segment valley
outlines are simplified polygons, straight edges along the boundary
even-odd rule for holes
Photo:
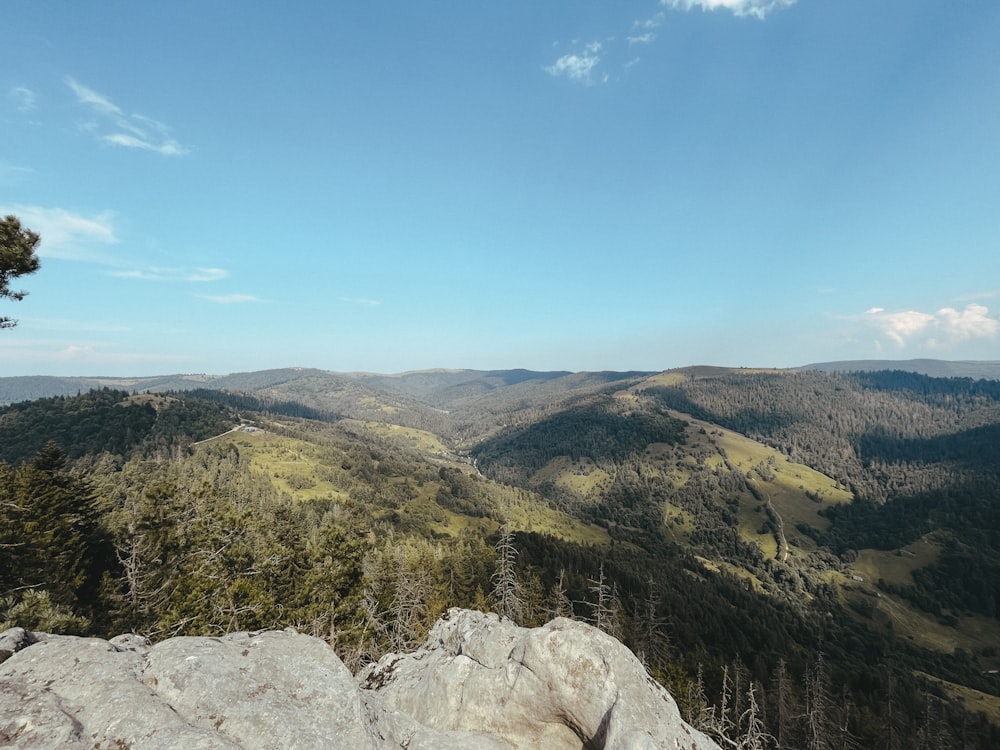
[[[446,607],[497,608],[497,548],[506,533],[514,540],[521,625],[540,624],[558,613],[598,623],[629,646],[675,696],[689,722],[746,708],[740,701],[718,707],[732,680],[754,685],[766,706],[769,732],[788,746],[807,741],[804,721],[822,688],[831,698],[825,730],[865,748],[938,734],[957,746],[988,747],[998,739],[1000,555],[1000,468],[994,436],[1000,428],[1000,382],[889,371],[841,372],[690,368],[658,373],[561,373],[442,371],[385,376],[292,369],[213,378],[165,377],[116,391],[116,384],[29,399],[0,409],[3,502],[11,509],[0,527],[0,621],[106,635],[132,629],[158,637],[289,626],[326,637],[351,666],[416,643]],[[54,504],[53,486],[69,486],[63,505]],[[85,526],[61,526],[67,514],[87,519]],[[888,704],[896,707],[892,727],[883,718]]]

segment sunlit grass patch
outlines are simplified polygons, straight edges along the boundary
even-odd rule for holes
[[[428,431],[387,423],[344,419],[343,423],[363,428],[373,434],[388,438],[397,439],[418,450],[425,453],[445,455],[450,454],[449,448],[444,444],[438,436]]]
[[[265,429],[252,432],[231,433],[228,437],[244,457],[248,457],[253,470],[267,477],[277,491],[303,501],[323,498],[348,499],[349,493],[338,479],[342,471],[330,464],[327,453],[323,448],[307,441],[272,433]]]
[[[858,557],[853,566],[859,574],[874,582],[881,579],[890,584],[901,586],[912,586],[914,582],[912,576],[913,572],[936,562],[940,554],[940,546],[931,538],[926,536],[898,550],[882,550],[864,549],[858,551]]]
[[[551,483],[569,490],[580,497],[591,497],[607,489],[611,484],[611,476],[588,458],[584,458],[574,461],[567,456],[560,456],[551,460],[533,475],[533,482],[537,485],[541,485]]]
[[[947,695],[953,699],[960,701],[971,712],[984,714],[992,724],[1000,726],[1000,697],[976,690],[967,686],[956,684],[917,670],[915,674],[942,688]]]
[[[715,573],[726,572],[742,580],[749,582],[753,589],[759,593],[763,593],[763,586],[759,578],[752,573],[740,567],[736,566],[724,561],[713,561],[700,556],[696,556],[696,560],[701,564],[704,569]]]

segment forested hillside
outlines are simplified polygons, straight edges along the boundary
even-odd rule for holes
[[[762,721],[775,740],[760,747],[993,747],[1000,743],[999,665],[1000,497],[1000,383],[891,373],[844,374],[692,368],[664,373],[423,373],[404,376],[336,376],[297,369],[239,376],[237,389],[144,394],[107,390],[20,403],[0,410],[0,625],[107,635],[134,630],[154,637],[290,626],[327,638],[350,665],[358,666],[389,650],[411,649],[447,606],[491,608],[529,625],[560,615],[587,619],[627,643],[674,694],[688,720],[722,740],[744,738],[749,718]]]

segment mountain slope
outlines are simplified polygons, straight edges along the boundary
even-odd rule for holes
[[[516,567],[528,618],[560,612],[599,621],[644,657],[653,674],[690,699],[684,710],[699,712],[693,680],[703,670],[702,690],[718,696],[723,673],[754,680],[773,713],[778,679],[792,679],[794,700],[806,700],[821,652],[826,678],[855,713],[837,718],[869,747],[886,747],[885,705],[893,700],[899,719],[892,736],[917,738],[931,695],[939,720],[991,744],[998,734],[945,696],[996,695],[1000,625],[995,610],[1000,567],[999,384],[893,372],[852,374],[686,367],[658,374],[428,372],[389,376],[286,370],[226,376],[230,393],[199,391],[245,426],[169,455],[142,443],[116,460],[91,454],[82,461],[106,511],[102,521],[127,567],[106,571],[122,588],[108,615],[136,617],[131,627],[183,633],[292,624],[334,636],[345,657],[363,660],[421,635],[444,606],[492,607],[497,546],[505,529],[514,534]],[[70,398],[82,423],[94,415],[84,396]],[[290,416],[295,410],[316,412],[317,420]]]

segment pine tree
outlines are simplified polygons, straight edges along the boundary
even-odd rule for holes
[[[793,750],[797,745],[795,739],[796,735],[795,728],[797,719],[800,715],[796,703],[793,682],[788,672],[785,660],[781,658],[774,673],[771,695],[773,696],[773,714],[776,746],[778,750]]]
[[[89,618],[102,615],[102,606],[99,600],[102,575],[115,569],[114,553],[110,540],[100,527],[97,500],[90,484],[66,469],[65,456],[57,445],[50,443],[31,462],[14,469],[4,468],[0,473],[0,501],[3,505],[3,520],[0,524],[0,595],[20,592],[31,588],[47,591],[53,604]]]
[[[38,270],[40,263],[35,251],[40,241],[39,235],[21,226],[20,222],[14,215],[9,215],[0,221],[0,297],[18,301],[24,298],[27,292],[11,290],[8,285],[10,281]],[[0,329],[13,327],[17,323],[10,318],[0,317]]]

